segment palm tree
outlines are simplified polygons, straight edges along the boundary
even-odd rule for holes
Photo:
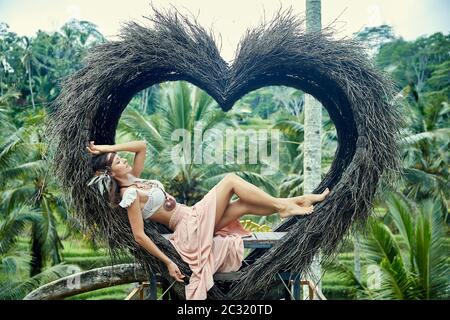
[[[445,243],[446,227],[445,223],[447,211],[444,202],[438,199],[427,199],[421,202],[417,208],[413,207],[408,199],[398,194],[392,194],[387,202],[390,216],[401,237],[401,242],[397,241],[387,226],[379,221],[371,225],[372,235],[364,244],[363,249],[366,253],[368,261],[380,265],[381,279],[380,287],[372,290],[375,298],[410,299],[436,299],[449,298],[449,287],[447,254],[448,250]],[[401,246],[406,246],[406,254],[402,255]]]
[[[0,137],[11,137],[17,130],[16,126],[12,123],[11,118],[11,107],[10,109],[11,102],[19,98],[21,94],[13,88],[9,87],[7,91],[4,94],[0,95],[0,121],[2,124],[2,130],[0,134]],[[1,153],[0,158],[1,160]]]
[[[37,61],[36,57],[35,57],[32,45],[32,40],[25,36],[22,38],[25,45],[25,47],[21,61],[26,70],[26,71],[28,75],[28,83],[33,109],[34,110],[35,110],[35,106],[33,90],[32,85],[32,63]]]
[[[10,120],[9,114],[2,114],[2,120],[5,130],[0,135],[0,173],[3,178],[0,183],[0,195],[2,200],[0,204],[0,259],[0,299],[21,299],[30,291],[47,282],[68,274],[68,266],[57,264],[44,271],[37,269],[33,272],[31,263],[34,252],[26,252],[18,246],[17,239],[27,234],[30,226],[40,231],[41,237],[34,242],[44,243],[47,248],[52,247],[51,242],[41,238],[54,239],[56,238],[41,231],[48,225],[47,221],[51,215],[48,210],[44,212],[44,208],[52,208],[52,201],[41,201],[41,207],[27,201],[36,194],[36,187],[30,181],[36,172],[41,172],[45,166],[37,161],[33,161],[28,158],[34,152],[37,147],[24,127],[13,130],[14,126]],[[3,96],[0,100],[0,105],[8,107],[8,99]],[[48,255],[42,247],[39,251],[44,258]],[[17,96],[10,92],[11,97]],[[34,274],[30,278],[28,274]]]
[[[97,26],[91,22],[82,20],[72,19],[67,22],[61,27],[61,32],[66,40],[66,44],[73,46],[80,46],[86,48],[91,45],[100,43],[106,40],[102,34],[97,30]]]
[[[304,137],[304,108],[300,108],[298,113],[295,115],[283,113],[278,116],[274,121],[272,128],[280,130],[283,136],[283,145],[285,146],[283,156],[286,159],[280,162],[287,165],[280,168],[283,172],[283,180],[280,189],[280,196],[287,197],[291,197],[300,195],[304,193],[303,188],[303,177]],[[321,151],[322,155],[321,168],[322,173],[328,171],[334,158],[337,145],[337,139],[336,130],[334,124],[327,113],[323,113],[322,129]]]
[[[49,43],[36,42],[36,41],[24,35],[21,39],[24,46],[23,53],[22,52],[21,62],[25,69],[28,76],[28,85],[30,93],[33,109],[34,112],[36,110],[34,97],[33,86],[32,81],[35,75],[39,76],[41,74],[40,70],[44,70],[47,71],[52,69],[49,65],[48,59],[47,55],[43,51],[47,45],[48,48]]]
[[[205,192],[214,186],[228,172],[233,171],[248,181],[260,186],[273,194],[277,191],[269,179],[253,170],[248,170],[250,165],[242,164],[226,164],[206,163],[208,159],[213,160],[206,151],[214,147],[214,142],[222,138],[226,128],[236,128],[236,123],[224,112],[218,107],[216,102],[205,92],[183,81],[160,84],[160,94],[155,113],[149,116],[142,115],[139,111],[139,102],[133,102],[125,111],[118,126],[118,138],[127,140],[130,136],[148,141],[149,154],[143,176],[157,177],[166,183],[171,193],[180,201],[188,204],[192,204],[199,200]],[[180,129],[186,130],[190,139],[191,154],[181,153],[181,161],[172,161],[172,154],[174,147],[173,133]],[[195,146],[195,136],[202,137],[202,141]],[[243,152],[235,148],[232,152],[235,160],[237,153]],[[206,157],[198,158],[202,153]],[[203,160],[196,163],[196,159]]]
[[[406,181],[406,194],[419,200],[425,197],[442,195],[448,197],[450,188],[448,181],[449,175],[448,164],[450,160],[448,150],[450,138],[449,120],[450,108],[448,103],[444,97],[436,97],[433,92],[429,94],[423,93],[417,101],[410,102],[405,101],[404,110],[408,116],[409,122],[403,132],[403,137],[402,142],[404,147],[404,170]]]
[[[322,109],[321,104],[309,95],[305,95],[305,119],[304,146],[303,173],[304,177],[303,182],[304,193],[311,193],[320,184],[321,178],[321,139]],[[321,0],[306,0],[306,32],[318,32],[322,29],[321,22]],[[320,258],[319,254],[313,259],[312,268],[313,280],[319,290],[321,290],[320,273],[321,275]]]
[[[305,101],[304,136],[304,168],[303,172],[304,176],[304,193],[310,193],[319,185],[321,178],[321,143],[322,121],[322,107],[320,103],[315,100],[311,95],[305,94]],[[306,28],[307,32],[320,32],[321,28],[321,0],[306,0]]]
[[[303,190],[303,175],[301,174],[303,170],[303,151],[304,129],[303,122],[304,114],[303,110],[297,115],[280,116],[273,125],[272,128],[280,130],[283,135],[283,147],[284,152],[281,156],[284,160],[280,163],[289,165],[281,167],[284,177],[280,186],[280,195],[284,197],[291,197],[301,195]]]
[[[298,115],[302,112],[304,105],[304,96],[303,92],[294,88],[282,86],[272,86],[271,89],[272,97],[271,97],[275,104],[279,105],[278,109],[284,110],[290,114],[294,115]]]
[[[54,184],[48,171],[48,165],[45,156],[46,148],[42,141],[38,127],[45,115],[41,110],[38,115],[23,119],[25,125],[9,137],[2,137],[0,144],[0,172],[3,178],[0,187],[2,199],[0,205],[6,217],[17,207],[24,205],[30,206],[41,215],[42,219],[32,221],[31,232],[31,263],[30,273],[32,277],[41,272],[46,260],[50,258],[53,265],[60,263],[61,259],[59,251],[62,246],[56,227],[59,222],[66,222],[68,213],[68,209],[61,194],[54,189]],[[31,125],[34,120],[36,125]]]
[[[6,84],[4,84],[3,79],[6,78],[7,74],[9,73],[13,73],[14,71],[8,62],[7,55],[7,49],[5,44],[1,40],[3,39],[0,39],[0,96],[3,96],[4,92],[4,87],[7,88]]]
[[[51,267],[42,272],[31,277],[27,276],[30,268],[29,261],[32,259],[28,253],[18,248],[16,243],[19,236],[23,234],[28,224],[33,223],[38,224],[42,222],[42,216],[38,210],[25,205],[13,207],[12,211],[7,213],[6,217],[0,219],[0,300],[21,299],[28,293],[43,284],[61,277],[68,275],[68,267],[75,267],[68,265],[63,265],[59,264]]]
[[[24,205],[20,206],[16,206],[6,214],[4,214],[0,220],[0,292],[2,292],[0,298],[6,298],[2,295],[15,296],[15,295],[11,293],[15,284],[19,283],[24,273],[28,271],[29,267],[30,256],[25,252],[18,249],[16,245],[17,239],[23,233],[25,228],[29,223],[40,222],[41,216],[37,211],[37,210]]]

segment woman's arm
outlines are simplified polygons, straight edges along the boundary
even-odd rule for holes
[[[183,275],[176,264],[161,251],[149,237],[145,234],[144,230],[144,226],[140,210],[140,206],[139,201],[135,200],[127,209],[128,215],[135,241],[141,246],[145,249],[151,254],[166,264],[170,275],[180,282],[183,282]]]
[[[115,152],[124,151],[135,152],[135,155],[132,168],[133,168],[131,173],[136,177],[140,177],[141,174],[144,168],[146,153],[146,149],[147,149],[145,140],[141,140],[137,141],[131,141],[126,143],[111,145],[95,145],[93,140],[90,143],[88,149],[91,153],[98,154],[108,152]]]
[[[142,140],[138,140],[136,141],[132,141],[124,143],[112,145],[104,145],[107,149],[106,153],[107,152],[114,152],[125,151],[138,153],[146,150],[146,141]]]

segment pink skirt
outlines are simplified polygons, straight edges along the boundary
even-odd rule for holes
[[[215,272],[230,272],[239,270],[242,264],[244,253],[243,237],[251,236],[253,233],[244,228],[238,219],[235,220],[226,226],[214,233],[215,220],[216,214],[216,185],[199,201],[191,207],[178,202],[169,222],[169,227],[174,231],[169,240],[185,262],[189,264],[192,274],[190,278],[189,283],[185,288],[186,300],[202,300],[206,299],[208,290],[214,285],[213,276]]]

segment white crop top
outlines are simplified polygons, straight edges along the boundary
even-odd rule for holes
[[[144,220],[152,216],[164,203],[166,198],[165,195],[165,190],[163,185],[159,180],[137,179],[143,183],[147,182],[158,185],[148,189],[138,189],[147,195],[148,199],[146,203],[142,209],[142,215]],[[130,206],[134,202],[138,195],[137,192],[137,188],[133,187],[128,187],[125,191],[119,204],[121,207],[126,208]]]

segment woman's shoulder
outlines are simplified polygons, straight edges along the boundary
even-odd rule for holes
[[[132,186],[120,187],[120,194],[122,197],[126,194],[125,193],[129,194],[127,193],[133,193],[136,189],[137,191],[137,187],[133,185]]]
[[[133,186],[131,186],[122,188],[120,192],[122,198],[119,204],[121,207],[126,208],[132,204],[138,197],[137,188]]]

